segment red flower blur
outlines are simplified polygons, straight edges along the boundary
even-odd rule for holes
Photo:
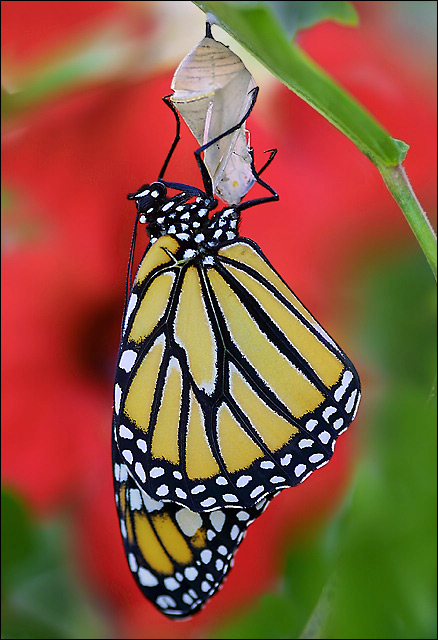
[[[124,557],[113,498],[110,448],[113,380],[123,302],[125,274],[134,211],[125,194],[156,178],[173,136],[174,120],[160,99],[169,92],[172,70],[152,77],[108,83],[56,99],[14,121],[3,137],[3,184],[12,194],[14,216],[6,221],[2,276],[3,326],[2,343],[3,387],[3,481],[21,492],[41,514],[71,509],[82,574],[115,624],[117,638],[175,638],[175,623],[167,620],[143,599],[132,580]],[[415,244],[406,222],[387,192],[376,170],[355,147],[311,108],[281,86],[261,100],[250,121],[251,139],[260,162],[263,150],[277,146],[280,150],[267,175],[281,196],[280,203],[254,209],[245,214],[241,233],[255,240],[292,288],[356,361],[342,314],[358,300],[354,292],[354,268],[370,254],[385,251],[388,244]],[[365,22],[358,31],[324,23],[301,37],[301,45],[364,104],[393,135],[411,144],[405,168],[424,207],[432,201],[435,149],[433,93],[398,44],[382,38],[373,19],[367,20],[368,3],[361,3]],[[178,624],[179,637],[201,637],[216,619],[247,604],[273,586],[279,575],[284,546],[313,522],[329,513],[344,493],[354,455],[354,438],[359,425],[340,438],[333,461],[297,488],[283,492],[250,529],[223,589],[194,620]],[[4,30],[3,55],[19,62],[50,48],[85,25],[104,16],[119,20],[129,19],[129,2],[3,2],[2,6]],[[166,178],[198,185],[200,181],[187,129],[168,171]]]

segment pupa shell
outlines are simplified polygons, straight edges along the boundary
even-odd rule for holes
[[[252,91],[256,85],[252,76],[246,68],[240,58],[227,47],[213,38],[207,36],[183,59],[176,71],[171,86],[175,93],[170,98],[201,146],[231,128],[244,117],[251,103]],[[251,169],[251,159],[248,147],[244,124],[238,130],[225,137],[206,151],[204,160],[213,183],[213,191],[229,204],[238,204],[255,182]]]

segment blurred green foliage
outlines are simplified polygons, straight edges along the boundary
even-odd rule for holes
[[[103,637],[104,623],[93,609],[73,569],[68,563],[67,558],[72,556],[72,552],[66,546],[69,538],[65,523],[58,521],[43,524],[35,520],[22,501],[16,495],[2,488],[1,507],[2,535],[1,544],[2,585],[1,606],[2,638],[24,639],[97,638]]]
[[[341,510],[324,529],[291,550],[285,566],[284,582],[276,593],[265,597],[248,612],[212,637],[221,638],[436,638],[436,403],[434,378],[436,370],[436,298],[433,280],[420,256],[377,266],[359,287],[366,311],[358,338],[370,361],[379,368],[375,373],[379,387],[379,397],[372,415],[360,418],[364,452],[358,467],[352,490]]]
[[[352,3],[347,1],[299,1],[267,0],[264,4],[271,8],[277,16],[283,27],[291,38],[300,30],[310,27],[324,20],[331,20],[345,25],[356,26],[359,21],[359,17]],[[259,2],[247,2],[242,6],[242,2],[229,2],[237,8],[245,10],[260,4]]]

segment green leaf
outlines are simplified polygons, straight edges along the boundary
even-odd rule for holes
[[[348,137],[374,164],[391,167],[400,164],[405,154],[400,147],[365,109],[361,106],[298,47],[290,42],[281,22],[266,3],[215,1],[200,2],[195,0],[195,4],[204,11],[215,15],[220,25],[252,54],[283,83],[312,106]]]
[[[400,163],[402,163],[405,159],[408,151],[410,147],[408,144],[400,140],[393,138],[393,142],[396,144],[399,149],[400,153]]]
[[[313,26],[322,21],[331,20],[344,25],[355,26],[359,23],[358,13],[350,2],[342,1],[296,1],[268,0],[265,4],[269,6],[277,16],[280,22],[292,39],[298,31]],[[258,3],[249,3],[245,2],[245,5]]]

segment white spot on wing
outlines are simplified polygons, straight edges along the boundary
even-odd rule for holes
[[[129,450],[123,450],[122,453],[123,457],[125,458],[128,463],[132,463],[133,459],[133,455],[131,451]]]
[[[164,484],[163,484],[159,486],[156,491],[157,495],[161,496],[162,497],[166,496],[168,494],[169,490],[168,486]]]
[[[336,413],[336,408],[331,406],[325,408],[322,414],[326,422],[328,422],[329,417],[335,413]]]
[[[186,508],[183,508],[176,512],[175,517],[180,528],[183,533],[188,537],[192,537],[202,525],[202,519],[200,515]]]
[[[254,498],[258,496],[264,491],[264,487],[262,485],[258,485],[250,494],[250,498]]]
[[[146,493],[142,490],[142,495],[143,501],[145,505],[146,510],[149,514],[155,511],[159,511],[164,507],[163,502],[159,501],[157,501],[152,498]]]
[[[353,421],[355,419],[358,409],[361,396],[360,392],[359,394],[358,392],[356,405],[352,418]]]
[[[192,581],[195,580],[198,575],[198,571],[197,570],[195,567],[188,567],[184,570],[184,574],[187,579]]]
[[[236,486],[239,488],[245,487],[252,479],[252,476],[246,475],[242,475],[237,479]]]
[[[240,532],[240,530],[238,526],[234,524],[230,532],[230,538],[233,540],[235,540],[238,536]]]
[[[212,551],[209,549],[204,549],[201,553],[200,555],[201,559],[204,564],[208,564],[211,560],[212,556]]]
[[[150,470],[150,476],[153,478],[159,477],[164,474],[164,469],[161,467],[155,467]]]
[[[221,531],[225,522],[225,513],[219,510],[215,511],[210,514],[210,520],[214,528],[217,532]]]
[[[341,384],[336,390],[334,394],[334,398],[338,403],[343,396],[344,395],[347,388],[353,379],[353,375],[351,371],[347,370],[346,370],[343,375],[342,377]]]
[[[310,439],[304,439],[304,438],[300,440],[298,444],[299,448],[304,448],[311,447],[313,443],[314,442]]]
[[[169,591],[173,591],[177,590],[180,586],[178,582],[172,577],[168,577],[163,580],[165,586]]]
[[[126,330],[127,325],[129,321],[130,316],[135,308],[137,301],[138,297],[135,293],[131,294],[126,312],[124,326],[124,330]]]
[[[157,597],[156,601],[157,605],[163,609],[167,609],[170,607],[176,607],[176,603],[174,599],[167,595],[160,595],[162,596]]]
[[[124,425],[120,425],[119,429],[119,433],[120,437],[128,439],[133,439],[134,436],[133,435],[132,431],[125,426]]]
[[[191,489],[191,493],[193,494],[197,494],[202,492],[206,489],[205,485],[200,484],[195,486]]]
[[[201,506],[205,508],[207,508],[211,506],[216,503],[216,499],[212,497],[210,497],[200,502]]]
[[[131,508],[135,510],[139,510],[142,508],[143,504],[141,498],[140,490],[135,488],[130,490],[130,504]]]
[[[115,406],[114,404],[115,412],[117,415],[119,414],[121,397],[122,391],[121,392],[121,387],[117,384],[115,385],[114,394],[114,398]]]
[[[138,578],[140,583],[144,586],[152,587],[158,585],[158,581],[156,577],[148,570],[142,567],[140,567],[138,571]]]
[[[345,409],[347,413],[350,413],[352,410],[354,406],[355,401],[358,391],[359,390],[355,389],[350,396],[346,404]]]
[[[136,462],[135,467],[135,472],[140,480],[144,483],[146,479],[146,477],[144,469],[141,463],[140,462]]]
[[[272,478],[271,476],[270,482],[274,484],[277,484],[282,482],[286,482],[286,478],[279,476],[273,476]]]
[[[136,559],[134,555],[135,554],[130,553],[128,557],[128,561],[130,568],[133,573],[137,572],[138,567]]]
[[[137,356],[136,352],[131,349],[127,349],[129,350],[123,352],[120,358],[119,367],[129,373],[134,365]]]

